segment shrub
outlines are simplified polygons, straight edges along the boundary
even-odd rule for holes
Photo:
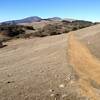
[[[25,26],[26,29],[31,30],[36,30],[32,27],[34,26]]]
[[[45,26],[44,25],[42,32],[43,33],[46,35],[56,35],[61,34],[61,26],[56,24],[49,24]]]
[[[74,31],[78,29],[77,27],[73,27],[72,31]]]
[[[3,45],[3,44],[0,40],[0,49]]]
[[[8,25],[4,26],[5,25],[1,26],[0,27],[0,31],[5,34],[1,34],[9,37],[13,37],[16,36],[20,34],[24,34],[25,31],[22,26],[12,25]]]

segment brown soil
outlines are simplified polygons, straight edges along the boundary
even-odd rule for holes
[[[72,35],[70,35],[70,37],[66,34],[59,35],[42,38],[26,39],[13,40],[6,43],[3,45],[8,45],[5,47],[0,49],[0,100],[88,100],[88,99],[84,97],[88,97],[92,100],[100,100],[98,99],[99,85],[100,82],[99,77],[99,62],[96,57],[92,56],[95,55],[99,54],[100,47],[99,49],[96,45],[100,42],[95,40],[98,38],[93,38],[93,36],[100,32],[100,25],[96,25],[91,27],[80,30],[73,32],[73,33],[77,35],[78,39],[85,40],[84,44],[85,42],[87,45],[90,38],[91,37],[92,37],[94,42],[90,41],[90,45],[87,46],[92,50],[93,54],[94,55],[91,55],[90,51],[87,48],[87,47],[82,44]],[[78,75],[80,79],[74,81],[73,75],[73,71],[72,67],[74,68],[74,70],[80,75]],[[66,50],[70,50],[69,56],[70,58],[70,63],[74,66],[71,67],[68,63],[67,57],[68,58]],[[93,45],[96,48],[92,48]],[[68,39],[69,43],[67,41]]]

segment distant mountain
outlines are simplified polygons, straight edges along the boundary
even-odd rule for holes
[[[6,21],[1,23],[0,24],[23,24],[27,23],[40,22],[44,20],[47,21],[60,21],[64,20],[69,21],[74,21],[74,19],[71,19],[67,18],[63,19],[59,17],[55,17],[43,19],[41,17],[35,16],[31,16],[33,17],[28,17],[23,19],[17,20]]]
[[[17,22],[24,23],[29,23],[34,22],[38,22],[42,20],[43,19],[37,16],[32,16],[34,17],[28,17],[17,21]]]
[[[65,18],[62,20],[73,22],[71,21],[75,21],[77,19]]]
[[[28,17],[23,19],[17,20],[8,21],[0,23],[3,24],[3,23],[6,24],[4,23],[8,24],[6,23],[10,24],[14,24],[25,23],[38,22],[39,22],[43,19],[37,16],[32,16],[34,17]]]
[[[63,19],[59,17],[51,17],[53,18],[48,18],[45,20],[54,21],[61,21]]]

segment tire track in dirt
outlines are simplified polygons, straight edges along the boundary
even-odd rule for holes
[[[80,79],[79,78],[78,83],[81,89],[82,95],[84,95],[90,97],[90,100],[100,100],[99,97],[100,99],[100,94],[96,93],[95,89],[96,90],[100,90],[100,62],[96,57],[92,55],[89,49],[82,43],[71,33],[69,34],[68,43],[68,56],[69,62],[72,66],[77,74],[79,75]]]

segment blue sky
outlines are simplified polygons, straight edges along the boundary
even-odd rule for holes
[[[19,19],[31,16],[39,16],[43,18],[51,17],[55,17],[55,16],[57,17],[68,18],[81,19],[95,21],[100,21],[100,0],[0,0],[0,22],[3,21],[10,20]]]

